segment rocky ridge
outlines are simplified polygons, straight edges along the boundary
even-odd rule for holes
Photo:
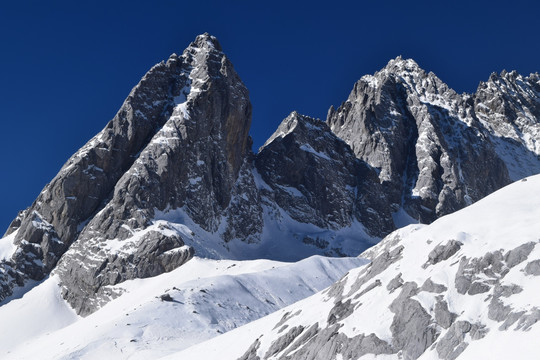
[[[202,228],[210,232],[217,231],[222,216],[226,216],[227,208],[248,148],[248,134],[251,117],[251,108],[247,91],[215,39],[209,36],[201,36],[179,57],[173,54],[164,65],[174,73],[170,81],[174,85],[169,89],[171,104],[168,119],[147,144],[131,167],[117,182],[111,200],[83,229],[77,240],[64,256],[56,269],[62,280],[65,298],[83,315],[97,308],[92,295],[101,298],[107,295],[107,286],[133,278],[154,276],[181,265],[193,255],[193,249],[186,246],[184,238],[191,236],[187,231],[179,231],[163,223],[153,223],[156,211],[181,208]],[[84,269],[97,269],[97,273],[89,277]],[[89,249],[93,256],[89,257]]]
[[[487,83],[481,83],[476,94],[457,94],[434,74],[425,72],[412,60],[398,57],[376,74],[362,77],[355,85],[348,99],[338,109],[330,108],[327,121],[333,132],[349,144],[357,156],[378,170],[380,180],[396,211],[402,208],[413,218],[423,223],[428,223],[443,215],[451,213],[472,203],[515,180],[537,173],[540,168],[540,152],[537,144],[540,113],[540,83],[536,74],[526,77],[513,73],[492,76]]]
[[[251,121],[251,106],[248,92],[215,38],[207,34],[198,37],[180,56],[173,54],[168,60],[153,67],[132,91],[113,120],[71,158],[33,204],[12,222],[6,237],[16,248],[11,257],[1,260],[0,299],[10,297],[13,289],[43,278],[52,272],[60,277],[64,298],[82,315],[87,315],[120,294],[113,286],[129,279],[155,276],[174,269],[189,260],[194,255],[215,258],[271,258],[297,260],[315,254],[338,255],[356,255],[394,228],[374,170],[354,157],[347,145],[337,138],[322,121],[293,113],[282,125],[294,124],[287,135],[273,139],[256,155],[251,152],[251,140],[248,134]],[[284,175],[282,165],[306,160],[305,171]],[[334,176],[333,166],[345,166],[345,170]],[[289,149],[282,149],[282,138],[294,145]],[[293,246],[296,250],[288,252],[279,251],[285,246]]]
[[[260,149],[255,160],[255,166],[263,181],[269,185],[270,189],[261,188],[261,194],[271,203],[275,203],[298,222],[311,223],[321,228],[337,230],[351,225],[356,221],[364,225],[368,234],[379,238],[394,228],[387,201],[373,169],[365,163],[356,159],[349,146],[331,132],[327,125],[322,121],[293,112],[283,121],[275,132]]]
[[[327,123],[293,112],[255,155],[248,135],[252,112],[248,91],[214,37],[202,34],[179,56],[175,54],[152,68],[132,91],[113,120],[70,159],[29,208],[17,215],[2,240],[14,249],[0,261],[0,301],[52,272],[60,276],[64,298],[82,315],[87,315],[120,294],[113,286],[129,279],[155,276],[179,267],[194,255],[213,258],[297,260],[315,254],[338,256],[358,254],[400,225],[391,215],[406,211],[405,220],[427,222],[468,205],[524,174],[540,170],[538,139],[539,80],[536,74],[526,78],[514,73],[493,76],[475,95],[457,94],[431,73],[423,72],[413,60],[393,59],[384,70],[358,80],[348,100],[337,109],[330,108]]]

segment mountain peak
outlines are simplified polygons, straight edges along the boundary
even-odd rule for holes
[[[389,72],[395,73],[410,72],[414,72],[423,71],[417,63],[411,58],[405,59],[400,55],[394,59],[390,60],[384,69]]]
[[[205,33],[198,35],[194,41],[190,45],[190,47],[193,47],[208,50],[213,50],[222,51],[222,48],[219,42],[216,37],[213,36],[206,32]]]
[[[318,128],[325,123],[319,119],[317,119],[301,114],[296,111],[292,111],[282,122],[277,129],[264,144],[260,149],[264,148],[278,137],[285,137],[285,136],[299,128],[303,129]]]

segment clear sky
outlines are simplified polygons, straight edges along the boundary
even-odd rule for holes
[[[19,211],[30,205],[47,182],[51,180],[66,160],[112,118],[131,89],[151,66],[175,52],[180,53],[199,33],[208,32],[217,37],[249,90],[253,108],[252,134],[257,149],[292,110],[323,119],[330,105],[338,105],[346,99],[355,81],[363,75],[377,71],[398,55],[415,59],[421,67],[436,74],[458,92],[474,92],[480,80],[487,80],[491,72],[514,69],[523,74],[540,71],[539,21],[540,1],[387,1],[383,0],[361,1],[242,1],[238,0],[218,1],[34,1],[0,1],[0,117],[2,126],[0,146],[0,234]]]

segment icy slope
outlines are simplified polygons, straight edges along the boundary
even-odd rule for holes
[[[83,359],[110,358],[151,359],[172,353],[240,326],[313,294],[329,285],[350,269],[367,262],[357,258],[327,258],[315,256],[296,263],[286,263],[266,260],[242,261],[201,259],[196,257],[183,266],[171,272],[152,278],[127,281],[117,286],[124,294],[88,317],[81,318],[61,299],[57,278],[50,278],[29,292],[21,299],[13,301],[0,309],[0,359]],[[169,295],[170,299],[161,300],[161,295]]]
[[[350,271],[346,276],[324,291],[258,321],[169,357],[169,359],[372,359],[481,359],[537,358],[540,327],[537,322],[540,318],[540,245],[540,175],[510,185],[467,208],[442,218],[430,225],[413,225],[395,232],[363,255],[373,260],[370,265]]]

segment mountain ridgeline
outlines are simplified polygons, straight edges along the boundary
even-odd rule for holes
[[[133,89],[114,118],[100,132],[71,157],[28,209],[21,211],[9,227],[2,241],[11,243],[13,249],[0,259],[0,300],[9,301],[15,289],[55,274],[60,278],[63,297],[84,317],[119,295],[112,286],[127,280],[155,276],[181,266],[194,255],[214,258],[298,260],[313,254],[356,256],[404,223],[418,222],[429,223],[474,202],[517,179],[540,172],[540,79],[537,73],[524,77],[514,72],[494,74],[472,94],[457,94],[433,74],[424,72],[414,61],[397,58],[373,76],[365,76],[355,84],[349,98],[338,108],[331,107],[326,122],[292,112],[255,155],[250,137],[251,107],[248,91],[214,37],[203,33],[179,56],[173,53],[168,60],[153,66]]]

